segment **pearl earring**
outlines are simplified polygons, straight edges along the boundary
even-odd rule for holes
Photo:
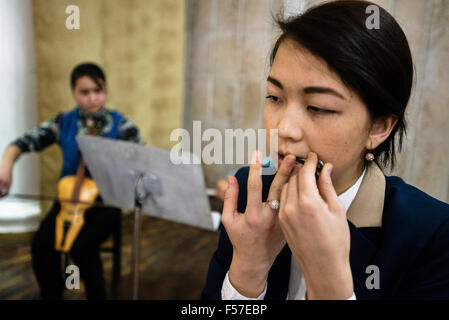
[[[374,153],[368,152],[365,157],[367,161],[371,161],[370,162],[374,160],[375,156],[372,154]]]

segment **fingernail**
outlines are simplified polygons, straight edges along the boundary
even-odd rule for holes
[[[332,164],[329,164],[327,169],[327,173],[330,177],[333,168]]]
[[[282,165],[282,166],[286,166],[284,167],[289,168],[291,166],[292,160],[292,156],[288,155],[286,155],[283,160]]]
[[[256,162],[257,164],[261,164],[262,162],[262,156],[261,151],[257,150],[256,151]]]
[[[252,154],[251,160],[251,164],[255,164],[257,160],[257,151],[254,151]]]

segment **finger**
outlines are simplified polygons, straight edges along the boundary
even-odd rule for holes
[[[291,201],[293,203],[297,203],[299,192],[298,179],[298,175],[299,175],[301,170],[302,164],[296,165],[290,177],[287,185],[286,196],[286,203]]]
[[[280,197],[282,190],[283,185],[287,183],[291,173],[295,165],[295,156],[291,155],[287,155],[281,165],[278,171],[275,176],[270,188],[268,196],[268,200],[280,200]]]
[[[228,182],[225,180],[224,179],[220,179],[217,184],[217,189],[222,190],[223,192],[227,189],[228,185]]]
[[[215,196],[222,201],[224,200],[224,196],[226,191],[228,187],[228,183],[226,180],[222,179],[217,183],[215,190]]]
[[[283,186],[281,194],[280,207],[279,215],[281,227],[286,237],[290,228],[288,223],[281,223],[288,221],[288,214],[291,214],[291,212],[286,212],[286,210],[292,210],[292,204],[296,208],[297,201],[298,197],[297,178],[298,172],[299,174],[301,164],[295,166],[289,179],[287,183]]]
[[[0,184],[0,197],[2,197],[6,195],[6,183],[5,181],[1,181]]]
[[[248,195],[247,202],[247,208],[251,213],[253,210],[258,213],[262,206],[262,179],[261,175],[262,165],[262,156],[261,151],[257,150],[253,152],[252,159],[250,166],[249,175],[247,185],[247,191]]]
[[[287,183],[283,185],[280,200],[280,212],[283,212],[285,207],[285,204],[287,200],[287,193],[288,183]]]
[[[230,220],[234,217],[235,214],[238,214],[237,209],[237,205],[239,189],[238,183],[236,178],[232,175],[228,176],[228,187],[225,192],[222,216],[223,221]]]
[[[285,210],[285,204],[287,201],[287,193],[288,183],[287,183],[283,185],[280,197],[280,201],[279,218],[280,218],[279,220],[281,228],[284,229],[283,223],[283,217]]]
[[[311,198],[319,195],[318,187],[317,186],[315,173],[317,168],[318,158],[314,152],[310,152],[305,163],[300,171],[298,178],[298,186],[300,191],[303,196],[307,198]]]
[[[333,167],[331,163],[327,163],[322,170],[318,180],[318,185],[319,191],[323,199],[328,205],[331,210],[335,209],[340,208],[341,204],[332,182],[331,174]]]
[[[295,202],[298,196],[297,193],[297,188],[292,185],[297,185],[296,181],[298,172],[301,169],[298,167],[302,165],[300,164],[295,166],[287,183],[283,185],[281,193],[280,202],[280,212],[279,210],[280,215],[284,214],[285,213],[286,205],[287,203],[291,203],[292,200],[295,204]]]

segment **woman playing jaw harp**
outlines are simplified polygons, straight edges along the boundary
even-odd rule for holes
[[[229,176],[222,216],[222,227],[218,248],[211,260],[202,299],[449,299],[449,205],[433,198],[395,176],[385,176],[381,169],[394,166],[396,150],[400,150],[406,127],[405,113],[413,82],[413,64],[408,42],[401,28],[392,16],[380,7],[380,28],[369,30],[365,25],[367,6],[374,5],[367,1],[335,1],[309,9],[302,15],[278,23],[282,32],[271,53],[271,68],[268,78],[264,120],[265,129],[278,129],[279,168],[275,176],[260,176],[261,154],[256,152],[251,166],[242,168],[233,176]],[[315,175],[319,158],[324,164],[317,179]],[[296,157],[307,159],[298,165]]]

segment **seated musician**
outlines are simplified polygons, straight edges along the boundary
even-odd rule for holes
[[[366,29],[368,1],[348,1],[327,2],[309,9],[302,15],[278,22],[281,33],[271,53],[271,66],[267,80],[267,95],[263,116],[269,146],[270,129],[278,129],[278,150],[269,150],[279,153],[277,175],[261,175],[262,161],[260,151],[254,154],[252,164],[229,176],[224,201],[221,232],[218,247],[211,259],[202,299],[276,300],[329,299],[449,299],[449,205],[430,196],[396,176],[386,176],[382,170],[394,165],[396,149],[400,151],[406,127],[405,114],[413,83],[413,63],[408,41],[400,26],[390,14],[380,7],[380,29]],[[325,163],[317,178],[318,159]],[[306,159],[305,163],[297,163],[297,157]]]
[[[85,63],[75,67],[71,75],[71,85],[73,96],[77,106],[70,111],[59,114],[53,118],[42,123],[37,127],[11,143],[5,151],[0,168],[0,191],[4,197],[10,188],[12,181],[13,166],[21,154],[28,152],[38,152],[55,143],[60,145],[63,155],[63,165],[61,178],[70,175],[76,175],[79,167],[80,153],[75,138],[77,134],[88,134],[91,126],[95,127],[100,136],[144,144],[137,127],[128,119],[118,112],[106,108],[105,104],[107,96],[106,79],[102,69],[95,64]],[[120,218],[120,209],[101,206],[92,206],[84,214],[84,224],[72,245],[70,251],[70,255],[74,262],[79,268],[81,278],[85,284],[87,299],[106,299],[102,262],[98,250],[100,245],[110,234],[116,220]],[[61,208],[60,202],[55,202],[51,209],[41,223],[32,242],[32,265],[40,290],[42,299],[62,299],[64,282],[62,278],[60,252],[55,250],[55,220]]]

